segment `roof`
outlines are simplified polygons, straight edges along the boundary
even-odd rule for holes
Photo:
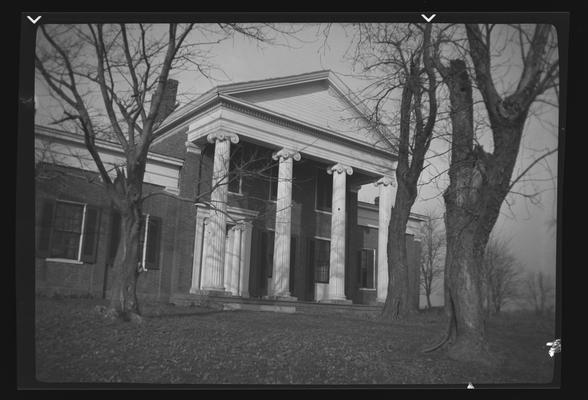
[[[315,102],[311,105],[308,97],[300,96],[297,104],[290,98],[278,98],[268,99],[267,95],[272,89],[281,88],[285,89],[281,93],[292,88],[300,88],[305,85],[318,84],[323,84],[336,93],[335,97],[345,104],[347,114],[354,113],[368,129],[373,134],[377,135],[377,143],[384,143],[384,147],[395,153],[395,148],[390,140],[392,136],[389,132],[371,127],[368,118],[368,111],[362,103],[336,74],[329,70],[322,70],[308,73],[220,85],[213,88],[175,111],[168,116],[156,132],[159,139],[166,137],[168,132],[172,135],[173,128],[186,121],[208,105],[217,100],[222,99],[226,101],[237,102],[242,106],[264,111],[284,119],[317,127],[330,133],[336,132],[341,134],[341,126],[334,123],[332,117],[330,121],[326,112],[325,97],[310,99]],[[357,130],[350,130],[347,137]],[[265,92],[266,98],[260,95]]]

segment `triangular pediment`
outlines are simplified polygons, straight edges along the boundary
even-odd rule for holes
[[[322,138],[331,136],[331,140],[340,143],[353,143],[368,148],[374,148],[395,158],[396,154],[393,137],[389,132],[373,127],[368,121],[367,112],[349,88],[332,71],[326,70],[297,75],[221,85],[214,88],[169,115],[159,129],[158,138],[153,142],[156,146],[164,148],[172,136],[178,134],[178,129],[186,129],[187,125],[216,105],[238,105],[241,111],[269,120],[275,121],[279,124],[288,123],[319,132]]]
[[[319,71],[319,72],[290,77],[270,79],[223,86],[218,88],[219,93],[226,95],[278,115],[310,125],[333,133],[337,135],[386,150],[391,150],[390,138],[370,126],[366,117],[357,103],[344,94],[350,90],[329,71]]]

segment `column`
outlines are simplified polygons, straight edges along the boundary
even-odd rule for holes
[[[345,298],[345,247],[346,231],[345,227],[346,223],[346,174],[352,175],[353,171],[351,167],[340,164],[337,164],[328,168],[327,172],[333,175],[332,206],[331,227],[330,258],[330,269],[328,289],[328,301],[337,302],[351,302]]]
[[[241,260],[243,253],[241,252],[242,246],[241,247],[243,226],[242,224],[237,224],[233,229],[232,255],[232,263],[230,275],[230,290],[233,295],[238,295],[240,291],[239,288],[239,283]]]
[[[252,224],[249,222],[243,222],[243,229],[241,235],[241,253],[239,277],[239,295],[242,297],[249,297],[249,280],[250,258],[251,243],[252,229]]]
[[[388,268],[387,248],[388,242],[388,228],[390,220],[393,200],[394,178],[390,176],[386,176],[379,179],[374,185],[379,187],[379,216],[378,241],[377,280],[377,302],[385,302],[387,295],[389,275]]]
[[[276,208],[274,250],[273,257],[273,270],[272,274],[273,280],[273,297],[295,300],[290,294],[289,286],[290,264],[291,226],[292,190],[293,164],[293,160],[299,161],[301,157],[299,153],[291,150],[283,149],[273,154],[272,158],[279,161],[278,180]]]
[[[233,247],[235,236],[235,232],[234,227],[228,230],[225,242],[224,270],[224,290],[227,292],[234,293],[234,289],[231,281],[232,275],[233,259],[235,255],[233,251]]]
[[[209,223],[205,226],[209,231],[205,235],[208,239],[206,255],[203,265],[203,272],[202,289],[209,291],[220,291],[224,292],[224,265],[226,226],[226,215],[227,209],[230,149],[230,143],[238,143],[239,139],[237,135],[223,132],[215,132],[207,136],[207,140],[211,143],[215,143],[214,161],[213,168],[211,202],[211,209]]]

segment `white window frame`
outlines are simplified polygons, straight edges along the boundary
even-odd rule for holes
[[[79,205],[83,206],[82,219],[80,236],[79,237],[79,241],[77,257],[76,259],[63,258],[55,257],[50,257],[46,258],[46,261],[53,262],[67,263],[78,264],[84,264],[81,260],[83,242],[84,238],[85,224],[86,221],[87,203],[76,202],[72,201],[64,200],[56,200],[55,204],[60,203],[64,203],[74,205]],[[51,230],[54,231],[54,220],[52,223]],[[52,248],[49,248],[50,252],[52,251]]]
[[[373,270],[372,268],[373,274],[372,272],[373,278],[373,283],[374,287],[372,288],[371,288],[360,286],[359,289],[368,291],[371,290],[375,291],[377,287],[376,276],[376,256],[377,256],[375,248],[367,248],[363,247],[359,250],[361,251],[366,250],[371,250],[373,254],[373,259],[372,257],[373,263]],[[359,267],[360,269],[360,273],[361,271],[361,263]],[[360,284],[362,283],[361,281]]]
[[[318,176],[315,175],[314,180],[314,211],[320,213],[326,214],[328,215],[332,215],[332,211],[323,210],[319,209],[318,208]],[[332,210],[332,206],[331,205],[331,210]]]
[[[313,239],[317,240],[321,240],[329,243],[329,248],[331,244],[331,238],[328,238],[320,236],[315,235],[314,234]],[[328,284],[330,280],[330,275],[327,282],[320,282],[316,281],[316,272],[314,269],[315,265],[313,265],[313,280],[314,284]],[[330,274],[330,266],[329,264],[329,276]],[[316,253],[316,249],[315,247],[315,251]],[[314,264],[314,259],[313,262]]]

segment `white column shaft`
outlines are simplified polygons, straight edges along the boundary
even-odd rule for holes
[[[279,166],[276,209],[274,250],[273,259],[273,295],[278,296],[290,296],[289,285],[290,255],[291,235],[291,217],[292,195],[292,182],[293,160],[291,157],[279,157]]]
[[[206,290],[224,290],[224,267],[226,224],[226,216],[228,193],[228,179],[230,152],[230,140],[226,139],[222,140],[218,139],[215,144],[214,162],[213,169],[211,201],[213,207],[211,211],[209,223],[206,226],[209,231],[207,248],[206,255],[203,266],[204,266],[203,282],[202,287]]]
[[[245,223],[242,233],[241,244],[241,253],[239,277],[239,295],[243,297],[249,297],[249,276],[250,254],[252,226],[251,223]]]
[[[230,290],[233,295],[238,295],[239,291],[239,285],[240,263],[242,255],[241,250],[242,232],[242,228],[238,226],[234,228],[232,248],[232,263],[230,277]]]
[[[330,252],[330,270],[328,292],[328,300],[346,300],[345,293],[345,258],[346,216],[346,172],[342,171],[332,170],[333,180],[332,203],[331,235]]]
[[[227,234],[226,239],[225,246],[224,269],[224,274],[223,279],[224,287],[225,291],[229,292],[233,292],[232,282],[231,282],[233,263],[233,259],[235,255],[233,251],[233,245],[235,237],[235,229],[230,229]]]
[[[378,239],[377,279],[376,289],[378,302],[385,302],[387,295],[389,278],[388,263],[388,254],[387,250],[388,244],[388,228],[390,220],[393,201],[394,188],[392,179],[386,177],[379,180],[376,184],[379,188],[379,216]]]

